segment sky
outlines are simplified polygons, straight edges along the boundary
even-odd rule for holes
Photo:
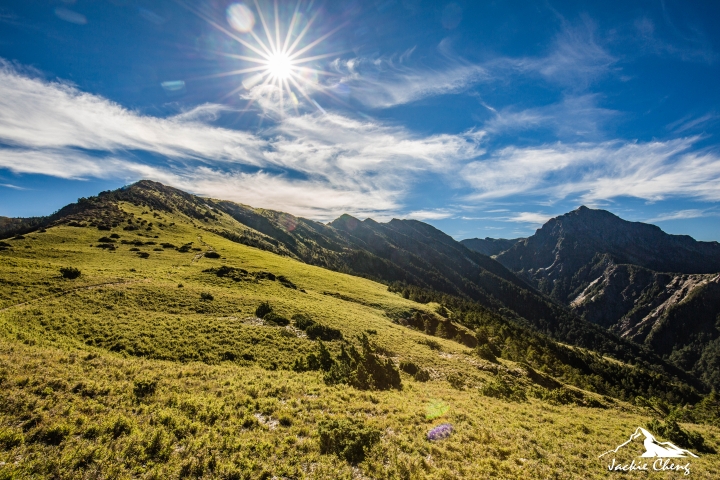
[[[362,219],[414,218],[430,223],[456,238],[513,238],[529,236],[547,220],[582,206],[607,209],[627,220],[654,223],[667,232],[712,242],[720,239],[720,2],[667,0],[605,1],[540,1],[306,0],[298,1],[140,0],[0,0],[0,216],[46,216],[72,201],[148,178],[200,195],[283,211],[327,223],[345,212]]]

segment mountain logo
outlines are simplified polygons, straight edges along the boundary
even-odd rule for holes
[[[647,471],[651,469],[657,471],[682,471],[686,475],[690,475],[690,461],[684,464],[676,463],[670,459],[686,458],[691,457],[698,458],[698,456],[686,449],[681,448],[671,442],[660,442],[650,431],[638,426],[626,441],[615,448],[602,453],[598,458],[611,454],[628,453],[632,448],[633,442],[641,438],[644,452],[635,456],[641,458],[653,458],[657,459],[650,465],[645,461],[634,459],[629,463],[618,462],[615,457],[607,467],[611,471]],[[636,453],[641,452],[638,447]]]

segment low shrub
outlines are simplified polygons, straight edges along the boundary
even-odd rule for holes
[[[301,330],[306,330],[310,326],[316,323],[315,321],[311,319],[308,315],[304,314],[294,314],[291,318],[295,323],[296,327]]]
[[[447,375],[446,379],[451,386],[455,389],[459,390],[463,390],[465,387],[465,382],[463,378],[459,374],[453,373],[448,375]]]
[[[277,277],[277,280],[284,286],[288,288],[297,289],[297,286],[292,282],[284,276],[281,275]]]
[[[419,369],[413,376],[414,380],[418,381],[419,382],[426,382],[430,380],[430,374],[427,370],[423,369]]]
[[[415,363],[408,361],[401,361],[399,366],[402,371],[411,375],[415,375],[420,369]]]
[[[256,308],[255,312],[255,316],[259,318],[263,318],[267,315],[273,311],[273,310],[269,303],[267,301],[262,303]]]
[[[359,420],[347,418],[321,421],[318,427],[318,431],[320,439],[320,453],[325,454],[334,454],[351,464],[356,464],[362,462],[370,450],[380,439],[381,433],[378,429],[368,425]]]
[[[212,259],[217,259],[221,257],[222,256],[218,253],[214,251],[209,251],[204,254],[204,257]]]
[[[72,431],[69,425],[65,424],[55,424],[39,430],[33,435],[33,440],[48,445],[56,446],[61,444],[65,439],[71,435]]]
[[[497,358],[490,345],[486,343],[476,347],[475,352],[479,357],[485,360],[489,361],[493,363],[497,363],[498,362]]]
[[[200,295],[200,299],[204,301],[210,301],[214,300],[214,296],[210,293],[206,292],[202,292]]]
[[[74,279],[78,278],[81,274],[80,270],[74,267],[64,267],[60,268],[60,273],[63,278],[70,279]]]
[[[326,384],[330,385],[334,384],[345,383],[362,390],[385,390],[393,388],[401,389],[401,380],[399,371],[391,360],[379,356],[367,336],[363,334],[360,338],[361,344],[360,352],[352,345],[348,348],[342,345],[340,354],[324,377]]]
[[[430,339],[423,339],[418,342],[418,343],[426,345],[432,350],[437,350],[437,351],[441,350],[441,345],[437,341]]]
[[[683,430],[675,420],[670,418],[666,418],[665,422],[654,419],[647,424],[648,429],[652,432],[671,441],[681,447],[695,450],[704,453],[714,453],[714,451],[705,445],[705,441],[701,434],[695,432]]]
[[[10,450],[23,444],[24,442],[24,437],[21,429],[12,427],[0,429],[0,450]]]
[[[145,398],[152,395],[156,392],[158,383],[157,380],[145,379],[139,379],[134,382],[133,392],[136,398],[141,399]]]
[[[282,326],[290,325],[290,321],[286,318],[279,315],[271,311],[264,315],[263,319],[267,322],[273,325]]]
[[[306,333],[309,339],[314,340],[326,340],[324,341],[340,340],[343,338],[342,334],[339,330],[316,323],[306,328]]]
[[[509,382],[502,377],[498,376],[485,384],[480,388],[480,394],[491,397],[514,401],[525,401],[527,398],[525,391],[520,387]]]

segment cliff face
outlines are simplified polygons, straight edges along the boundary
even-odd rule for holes
[[[629,264],[660,272],[672,272],[694,274],[720,272],[720,245],[716,242],[699,242],[688,236],[667,234],[657,226],[624,220],[607,211],[581,208],[550,220],[532,236],[519,242],[497,256],[497,260],[511,270],[523,276],[545,293],[566,304],[574,300],[597,276],[592,275],[597,263],[604,257],[617,264]]]
[[[688,236],[667,234],[654,225],[625,221],[609,212],[581,207],[574,211],[550,220],[532,236],[515,244],[494,258],[545,293],[555,298],[584,319],[601,326],[625,338],[645,345],[687,371],[694,373],[716,387],[720,386],[720,264],[720,245],[716,242],[699,242]]]

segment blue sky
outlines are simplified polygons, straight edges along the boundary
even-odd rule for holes
[[[410,0],[274,2],[98,0],[32,1],[0,1],[0,216],[46,215],[77,199],[148,177],[195,193],[328,221],[345,212],[382,221],[395,217],[425,220],[459,239],[484,236],[510,238],[530,235],[547,219],[584,205],[607,209],[627,219],[655,223],[669,233],[688,234],[702,240],[720,240],[720,31],[718,2],[643,1],[623,2],[432,1]],[[267,59],[275,48],[294,54]]]

